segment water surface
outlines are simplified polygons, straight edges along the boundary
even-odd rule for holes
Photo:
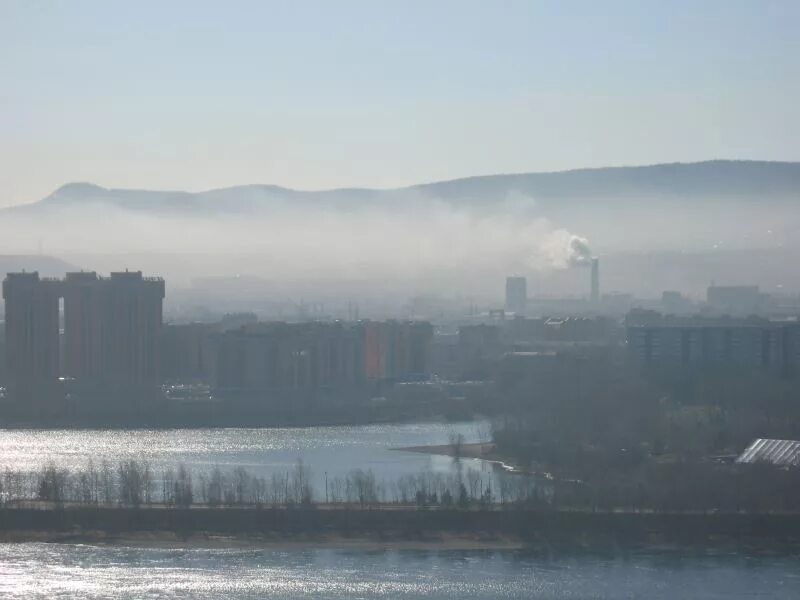
[[[217,467],[228,472],[239,466],[247,468],[252,474],[270,476],[273,472],[291,470],[300,458],[311,468],[317,494],[324,494],[324,478],[342,477],[353,469],[372,469],[378,479],[392,481],[403,475],[432,471],[442,473],[452,472],[456,466],[450,457],[392,451],[392,448],[426,445],[446,444],[452,434],[462,434],[468,442],[486,438],[488,427],[485,422],[460,422],[308,427],[304,428],[217,428],[161,430],[79,430],[57,429],[0,430],[0,469],[7,467],[24,471],[36,471],[49,461],[71,470],[83,469],[90,458],[96,463],[106,459],[114,463],[127,459],[147,460],[156,473],[183,463],[190,467],[195,474]],[[461,460],[460,469],[479,469],[490,477],[491,467],[480,460]]]
[[[11,598],[244,598],[326,598],[541,599],[616,598],[657,599],[800,598],[800,563],[796,557],[755,557],[728,555],[641,554],[624,557],[575,556],[549,559],[514,551],[408,551],[350,552],[331,550],[286,551],[241,549],[166,549],[28,543],[0,545],[0,596]]]

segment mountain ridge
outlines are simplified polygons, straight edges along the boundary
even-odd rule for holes
[[[91,182],[72,182],[65,184],[41,200],[33,203],[8,207],[1,210],[25,213],[79,205],[107,205],[130,210],[181,212],[201,209],[214,212],[222,209],[245,212],[282,203],[302,201],[306,203],[351,208],[382,201],[400,200],[412,198],[471,204],[502,202],[512,196],[548,201],[564,198],[614,198],[618,200],[640,196],[687,197],[699,196],[751,198],[758,196],[800,198],[800,162],[720,159],[696,162],[678,162],[636,166],[582,168],[556,171],[479,175],[392,188],[345,187],[322,190],[301,190],[270,184],[245,184],[194,192],[179,190],[157,190],[122,188],[105,188]]]

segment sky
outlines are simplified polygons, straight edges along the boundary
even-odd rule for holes
[[[37,201],[68,181],[88,181],[107,187],[202,190],[256,182],[305,189],[344,187],[391,187],[474,175],[726,158],[800,161],[800,2],[763,0],[514,1],[346,1],[76,1],[0,0],[0,206]]]

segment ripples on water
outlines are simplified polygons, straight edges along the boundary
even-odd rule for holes
[[[683,558],[659,555],[640,555],[624,558],[602,558],[586,556],[548,560],[512,551],[405,551],[349,552],[332,550],[282,551],[267,550],[159,549],[29,543],[23,544],[0,544],[0,596],[11,598],[332,598],[654,598],[800,598],[800,580],[796,558],[755,558],[705,555]]]
[[[91,457],[96,463],[106,458],[113,463],[128,459],[147,460],[157,472],[184,462],[196,474],[218,466],[226,472],[242,465],[254,475],[269,477],[272,473],[291,469],[300,457],[312,470],[317,493],[324,493],[325,473],[331,478],[345,475],[352,469],[373,469],[378,479],[395,480],[400,476],[424,471],[447,472],[454,468],[450,457],[391,451],[392,448],[448,443],[450,433],[462,433],[467,441],[478,441],[479,431],[489,431],[486,422],[460,423],[439,423],[264,429],[228,428],[153,430],[0,430],[0,466],[23,471],[38,471],[42,465],[51,461],[58,466],[73,470],[84,468]],[[481,469],[488,473],[490,468],[480,460],[462,460],[461,468]]]

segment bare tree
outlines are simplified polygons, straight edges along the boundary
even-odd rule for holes
[[[100,482],[102,493],[102,499],[104,504],[111,504],[114,499],[114,476],[111,464],[107,459],[104,459],[101,466]]]
[[[169,468],[162,474],[162,502],[169,507],[175,503],[175,473],[173,469]]]
[[[174,483],[174,500],[177,506],[184,508],[188,508],[192,505],[194,496],[193,492],[192,477],[191,472],[184,464],[180,464],[178,470],[176,479]]]
[[[219,467],[217,465],[212,471],[208,482],[206,496],[206,501],[209,506],[218,506],[223,502],[224,486],[224,477]]]
[[[291,488],[292,492],[291,501],[298,504],[311,504],[313,497],[311,483],[311,471],[304,463],[302,459],[298,459],[292,474]]]
[[[124,505],[136,507],[140,506],[145,500],[149,500],[150,496],[149,488],[151,487],[152,481],[149,466],[134,460],[122,461],[118,466],[119,492],[119,502]]]
[[[245,504],[250,496],[250,492],[252,484],[252,479],[247,470],[243,467],[239,466],[234,470],[233,477],[233,484],[236,504]]]
[[[41,500],[50,501],[59,504],[66,500],[66,492],[68,477],[67,471],[56,467],[54,463],[50,462],[42,468],[38,480],[38,498]]]
[[[347,477],[352,495],[351,498],[357,501],[361,507],[370,506],[378,503],[378,489],[375,478],[374,473],[370,470],[355,469],[350,472]]]

